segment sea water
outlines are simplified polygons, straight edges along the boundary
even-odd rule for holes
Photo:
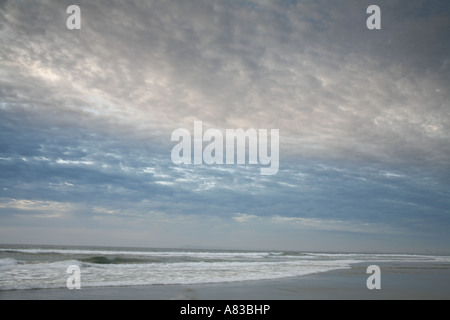
[[[317,253],[282,251],[202,250],[198,249],[155,249],[133,248],[99,247],[35,246],[22,246],[2,245],[0,249],[0,290],[51,288],[65,288],[70,275],[66,272],[68,267],[75,265],[81,269],[81,287],[106,287],[127,286],[218,283],[288,278],[340,269],[346,269],[357,263],[373,264],[387,262],[450,263],[450,256],[399,254],[345,253]]]

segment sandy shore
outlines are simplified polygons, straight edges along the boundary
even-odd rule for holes
[[[289,300],[330,299],[334,300],[343,299],[347,300],[360,299],[368,300],[377,299],[393,299],[397,300],[410,299],[430,299],[445,300],[450,299],[450,266],[446,264],[436,264],[381,265],[381,290],[367,290],[366,281],[369,275],[366,273],[367,265],[356,265],[349,269],[309,275],[301,277],[276,280],[194,285],[159,285],[136,287],[81,288],[81,290],[51,289],[0,291],[0,300],[42,300],[125,300],[129,299],[140,300],[269,300]]]

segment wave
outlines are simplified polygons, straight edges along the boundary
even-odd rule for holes
[[[69,265],[76,265],[80,267],[82,287],[129,286],[156,285],[176,285],[218,283],[277,279],[302,276],[309,274],[349,268],[351,264],[357,262],[352,260],[344,261],[319,261],[315,262],[307,261],[259,262],[196,262],[149,264],[102,264],[86,262],[75,260],[47,263],[39,263],[16,266],[3,270],[0,279],[0,290],[52,288],[62,288],[66,287],[66,281],[69,276],[66,272]]]
[[[87,255],[108,256],[113,255],[150,256],[150,257],[159,256],[175,257],[177,256],[184,257],[211,258],[245,258],[262,259],[271,256],[279,256],[283,254],[282,252],[243,252],[235,251],[226,252],[192,251],[129,251],[107,250],[95,250],[51,249],[9,249],[0,249],[0,252],[32,254],[50,254],[73,255]]]
[[[380,258],[390,260],[405,259],[434,261],[438,260],[443,261],[450,261],[450,256],[442,256],[411,254],[393,254],[371,253],[334,253],[296,252],[286,252],[268,251],[264,252],[230,251],[178,251],[174,250],[162,251],[158,250],[150,251],[103,250],[91,249],[66,249],[46,248],[32,249],[0,248],[0,252],[8,253],[39,254],[81,255],[90,255],[95,257],[108,256],[163,257],[184,257],[207,258],[229,259],[238,258],[260,259],[269,258],[293,258],[312,259],[351,258],[367,260],[379,260]]]
[[[404,263],[450,263],[450,256],[436,256],[405,254],[332,253],[310,253],[266,251],[268,252],[217,251],[149,250],[145,251],[112,249],[108,250],[87,249],[25,248],[18,249],[2,248],[0,252],[0,290],[51,288],[65,288],[68,275],[66,271],[69,265],[78,265],[81,270],[82,287],[129,286],[147,285],[196,284],[289,278],[339,269],[346,269],[357,263],[377,264],[385,262]]]
[[[15,259],[11,258],[4,258],[0,259],[0,266],[7,266],[16,265],[20,262]]]
[[[100,256],[96,256],[92,257],[86,258],[80,260],[85,263],[102,264],[124,264],[143,263],[159,263],[162,261],[158,259],[155,259],[151,260],[147,259],[125,258],[120,257]]]
[[[305,253],[305,257],[309,257],[317,259],[357,259],[366,262],[374,261],[379,262],[393,262],[397,261],[402,262],[450,262],[450,256],[421,255],[419,254],[400,254],[362,253]]]

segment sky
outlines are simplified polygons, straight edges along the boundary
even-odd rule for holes
[[[450,253],[450,5],[449,1],[272,0],[109,1],[1,0],[0,13],[0,243],[161,247],[179,247],[362,252]],[[193,133],[195,121],[202,121],[204,129],[279,129],[279,170],[276,175],[262,176],[259,165],[177,165],[171,161],[172,132],[181,127]],[[367,6],[374,4],[381,8],[381,30],[367,29]],[[80,6],[81,30],[71,30],[66,27],[68,5]]]

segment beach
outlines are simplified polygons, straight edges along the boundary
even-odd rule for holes
[[[378,1],[277,0],[267,1],[222,0],[126,1],[0,0],[0,283],[0,300],[131,300],[174,301],[183,301],[362,300],[450,300],[450,0]],[[294,304],[296,317],[316,315],[313,308],[307,311]],[[148,312],[143,316],[173,318],[169,314]],[[336,316],[346,317],[349,312],[329,308]]]
[[[367,265],[363,264],[357,264],[348,269],[335,270],[297,277],[272,280],[244,281],[227,283],[198,284],[184,285],[153,285],[141,286],[81,288],[80,290],[70,290],[66,288],[0,291],[0,300],[446,300],[450,298],[450,266],[446,263],[423,264],[419,263],[406,264],[402,263],[386,263],[380,264],[381,272],[381,290],[369,290],[366,285],[366,280],[371,275],[366,273]]]

